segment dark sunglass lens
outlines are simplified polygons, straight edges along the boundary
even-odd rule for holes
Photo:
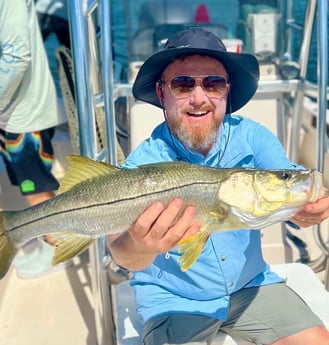
[[[220,76],[208,76],[204,78],[203,83],[205,90],[210,91],[218,91],[225,90],[226,88],[226,79]]]
[[[179,76],[172,79],[170,86],[171,90],[178,93],[183,92],[181,93],[189,92],[193,89],[195,84],[195,80],[193,77],[185,76]]]

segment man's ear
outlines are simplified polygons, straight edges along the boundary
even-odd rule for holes
[[[161,105],[163,106],[164,101],[163,103],[164,98],[162,85],[161,81],[158,81],[156,84],[156,93],[158,98]]]

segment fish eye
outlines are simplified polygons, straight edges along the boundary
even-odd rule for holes
[[[284,180],[289,180],[292,176],[292,174],[288,172],[282,172],[281,175],[281,179]]]

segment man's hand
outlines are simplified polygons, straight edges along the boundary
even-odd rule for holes
[[[329,197],[325,197],[320,199],[315,202],[307,204],[304,209],[294,216],[291,221],[302,227],[307,227],[319,224],[323,221],[329,217]]]
[[[107,242],[111,252],[112,257],[116,263],[130,270],[139,270],[144,268],[151,264],[157,255],[171,250],[182,240],[194,234],[200,230],[201,226],[200,222],[193,219],[195,214],[195,207],[191,206],[184,207],[182,200],[177,198],[171,201],[166,208],[161,202],[156,202],[148,207],[138,218],[134,224],[126,231],[120,234],[115,234],[107,236]]]
[[[132,227],[128,231],[132,239],[141,246],[144,247],[145,252],[156,254],[166,252],[172,249],[183,239],[194,234],[200,229],[201,225],[199,221],[193,221],[195,210],[194,206],[187,206],[184,210],[183,205],[183,201],[180,199],[173,199],[166,208],[159,201],[153,204],[140,216]]]

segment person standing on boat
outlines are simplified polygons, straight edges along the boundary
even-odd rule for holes
[[[56,127],[62,120],[58,112],[56,91],[49,67],[38,23],[33,0],[0,0],[0,141],[1,155],[6,167],[8,175],[12,184],[18,186],[30,206],[37,204],[53,197],[59,185],[51,171],[53,160],[53,149],[51,141]],[[52,271],[51,259],[54,247],[41,239],[33,252],[28,255],[20,257],[15,261],[18,275],[24,278],[33,278]],[[47,240],[50,244],[52,240],[48,236]]]
[[[115,263],[132,272],[131,284],[134,290],[137,309],[144,326],[143,345],[181,344],[195,342],[205,344],[213,338],[219,329],[231,335],[255,344],[290,345],[329,345],[329,334],[322,322],[299,297],[285,283],[283,279],[273,272],[262,256],[260,230],[245,230],[212,233],[197,261],[185,272],[181,271],[178,260],[180,256],[177,245],[181,240],[196,233],[201,226],[197,220],[192,220],[196,209],[191,205],[184,205],[178,195],[167,207],[159,202],[152,204],[125,233],[107,236],[107,243]],[[302,167],[289,161],[279,141],[268,129],[253,121],[238,115],[231,115],[248,102],[256,92],[259,75],[259,64],[253,55],[227,52],[223,42],[213,34],[201,28],[192,28],[176,34],[168,40],[163,49],[148,58],[140,69],[133,86],[133,94],[135,98],[162,108],[166,120],[155,129],[150,138],[141,143],[126,159],[123,168],[133,168],[143,164],[178,160],[219,168],[302,169]],[[317,224],[329,216],[329,198],[324,198],[306,206],[304,210],[294,217],[293,221],[302,227]]]

